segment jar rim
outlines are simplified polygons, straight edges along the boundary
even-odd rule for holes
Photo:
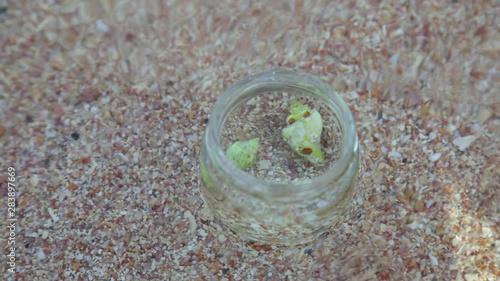
[[[329,189],[331,181],[339,181],[349,169],[358,149],[358,143],[353,116],[347,105],[336,91],[332,90],[330,86],[318,78],[302,71],[278,70],[274,71],[267,71],[247,76],[239,80],[224,91],[218,98],[212,110],[204,137],[208,147],[209,153],[218,167],[224,175],[229,175],[234,182],[237,189],[247,194],[267,200],[272,199],[282,199],[286,201],[317,195]],[[233,109],[241,103],[258,94],[254,94],[255,90],[264,86],[278,89],[285,86],[296,88],[309,96],[313,96],[326,103],[335,113],[342,134],[342,144],[339,156],[328,169],[306,181],[290,182],[276,182],[256,177],[234,166],[227,157],[221,143],[222,128]]]

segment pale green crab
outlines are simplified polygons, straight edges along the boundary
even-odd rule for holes
[[[320,164],[324,162],[324,157],[321,148],[320,140],[323,128],[323,122],[320,114],[317,110],[308,108],[310,107],[295,100],[291,100],[290,103],[291,107],[290,114],[286,119],[288,125],[282,129],[282,135],[284,139],[297,154],[314,164]]]
[[[258,150],[260,142],[260,138],[256,138],[246,141],[237,141],[230,146],[227,151],[226,154],[230,161],[236,166],[241,169],[245,169],[248,168],[254,164],[257,158]]]

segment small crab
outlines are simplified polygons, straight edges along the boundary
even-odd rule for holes
[[[323,127],[322,119],[320,114],[317,110],[311,109],[306,105],[300,103],[295,100],[291,100],[290,104],[291,106],[290,114],[286,119],[288,126],[282,129],[282,135],[284,139],[291,147],[295,152],[313,164],[320,164],[324,162],[324,157],[321,148],[320,140]]]
[[[248,168],[254,164],[257,158],[258,150],[260,142],[260,138],[256,138],[246,141],[237,141],[230,146],[227,151],[226,154],[230,161],[236,166],[242,170]]]

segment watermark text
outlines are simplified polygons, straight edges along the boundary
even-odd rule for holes
[[[7,229],[8,233],[7,242],[8,246],[7,247],[8,251],[7,258],[8,272],[15,273],[16,265],[16,226],[17,222],[16,209],[16,171],[12,166],[7,169],[8,178],[7,176],[7,186],[8,190],[7,195]]]

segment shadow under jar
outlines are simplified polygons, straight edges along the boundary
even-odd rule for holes
[[[351,112],[340,96],[321,80],[304,72],[282,71],[272,71],[249,76],[239,81],[226,90],[219,98],[213,108],[203,139],[200,160],[200,166],[202,181],[202,196],[216,218],[243,238],[264,243],[290,245],[306,243],[318,236],[340,221],[344,220],[351,206],[357,183],[359,159],[358,140]],[[286,111],[283,104],[290,98],[308,100],[315,100],[311,106],[322,106],[322,116],[330,116],[331,124],[325,121],[324,126],[335,125],[338,132],[335,136],[324,131],[322,137],[323,144],[329,145],[338,144],[337,150],[325,146],[325,160],[319,169],[293,153],[292,149],[283,142],[272,145],[263,145],[262,139],[273,138],[273,134],[263,129],[271,123],[277,136],[280,136],[282,126],[286,126]],[[261,138],[258,159],[255,166],[262,167],[263,163],[278,171],[280,167],[290,171],[288,160],[272,163],[273,157],[288,149],[289,163],[301,163],[305,165],[280,178],[276,178],[276,172],[260,174],[254,168],[244,171],[233,165],[227,156],[223,145],[224,131],[237,117],[230,117],[242,107],[245,113],[259,107],[261,111],[258,115],[264,117],[258,120],[249,134]],[[303,178],[293,178],[312,169],[317,172]],[[257,99],[265,101],[263,105],[254,105],[251,101]],[[272,118],[277,114],[283,119],[282,124]],[[335,153],[335,157],[328,157],[328,152]],[[241,128],[245,126],[238,125],[232,127]],[[237,112],[237,116],[245,115]]]

